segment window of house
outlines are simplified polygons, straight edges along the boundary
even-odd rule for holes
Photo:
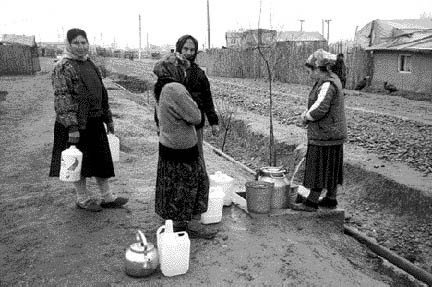
[[[399,60],[398,71],[401,72],[406,72],[410,73],[412,68],[411,65],[411,55],[401,54],[403,55],[399,55]]]

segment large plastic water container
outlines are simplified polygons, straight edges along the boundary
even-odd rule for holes
[[[201,214],[201,223],[206,224],[217,223],[221,221],[222,219],[223,205],[224,197],[225,195],[220,186],[214,186],[210,188],[208,203],[208,208],[206,212]]]
[[[113,162],[117,162],[119,161],[120,145],[120,141],[118,137],[111,133],[107,135],[108,140],[111,154]]]
[[[231,205],[232,201],[233,193],[233,187],[234,179],[220,171],[216,171],[214,174],[209,176],[210,180],[210,187],[215,186],[220,186],[225,195],[224,194],[223,206],[227,206]]]
[[[68,182],[74,182],[79,181],[81,177],[81,173],[82,159],[83,155],[81,151],[77,149],[75,145],[71,145],[68,149],[64,150],[61,154],[61,164],[59,178],[60,180]]]
[[[166,220],[164,225],[158,228],[156,236],[157,236],[157,241],[160,264],[160,268],[164,276],[168,276],[169,277],[184,274],[188,271],[189,266],[190,248],[190,240],[186,231],[178,232],[173,232],[173,224],[172,220]]]

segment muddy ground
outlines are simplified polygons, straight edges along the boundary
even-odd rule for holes
[[[379,242],[427,271],[432,273],[432,196],[431,192],[432,180],[432,152],[430,143],[432,139],[432,100],[410,100],[405,97],[396,96],[380,93],[370,93],[346,90],[346,101],[349,136],[348,142],[345,146],[345,182],[340,198],[341,204],[347,211],[347,224],[354,226]],[[224,127],[233,112],[232,125],[224,141],[224,128],[219,138],[213,138],[207,133],[207,140],[219,148],[224,147],[225,152],[242,162],[254,170],[268,164],[268,82],[261,79],[239,79],[219,77],[210,77],[214,99]],[[272,84],[273,94],[277,163],[292,168],[290,153],[298,143],[304,140],[305,134],[304,129],[297,126],[296,119],[306,106],[306,98],[310,87],[276,82]],[[156,77],[151,73],[153,61],[127,61],[116,59],[104,60],[114,78],[123,73],[136,78],[132,82],[143,82],[149,88]],[[143,96],[149,100],[149,92],[144,92]],[[301,182],[301,177],[296,181]]]
[[[134,241],[134,234],[137,229],[142,229],[151,241],[155,243],[155,231],[163,222],[154,214],[153,199],[157,154],[157,139],[153,122],[151,105],[145,106],[148,100],[144,94],[136,95],[120,90],[114,85],[108,85],[117,133],[121,140],[121,160],[116,165],[116,177],[110,181],[114,191],[131,199],[126,208],[117,210],[105,210],[100,213],[89,213],[75,208],[73,187],[69,184],[47,177],[52,145],[54,117],[52,91],[48,74],[52,67],[52,59],[42,59],[43,72],[35,76],[0,77],[4,98],[0,103],[0,149],[2,153],[0,160],[0,224],[0,286],[109,285],[133,285],[153,283],[160,285],[230,285],[243,284],[305,286],[335,286],[343,282],[343,286],[419,286],[409,276],[396,275],[385,263],[351,238],[346,236],[330,221],[315,218],[297,217],[294,222],[288,218],[280,218],[271,222],[253,220],[235,207],[224,208],[224,222],[213,227],[220,231],[216,240],[192,240],[190,270],[186,275],[172,278],[163,277],[159,270],[149,278],[135,279],[127,277],[123,271],[123,258],[126,247]],[[206,156],[209,173],[221,170],[235,177],[238,190],[244,189],[244,182],[251,179],[250,175],[206,150]],[[91,180],[90,189],[97,192],[95,183]]]

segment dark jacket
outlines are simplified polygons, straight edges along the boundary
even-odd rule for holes
[[[218,125],[218,117],[216,113],[211,93],[210,86],[208,79],[204,72],[196,63],[192,62],[191,67],[187,69],[186,87],[189,92],[194,100],[198,105],[201,112],[201,123],[196,128],[202,128],[205,123],[205,119],[204,115],[206,115],[210,125]]]
[[[339,78],[342,84],[342,88],[345,88],[346,84],[346,80],[347,72],[346,66],[343,60],[337,60],[335,64],[332,68],[332,70]]]
[[[56,64],[52,74],[52,82],[54,90],[54,106],[56,113],[56,121],[60,123],[71,131],[83,130],[86,129],[87,119],[89,115],[88,91],[84,82],[80,74],[80,70],[77,61],[72,59],[64,58]],[[102,118],[105,123],[109,123],[112,122],[112,116],[108,101],[108,94],[102,82],[102,78],[99,70],[93,62],[88,60],[93,66],[97,74],[102,86]]]
[[[308,103],[308,112],[314,120],[312,121],[308,121],[307,134],[309,144],[320,145],[338,145],[343,143],[347,137],[347,132],[344,103],[344,95],[339,78],[331,72],[327,78],[317,81],[309,94]]]

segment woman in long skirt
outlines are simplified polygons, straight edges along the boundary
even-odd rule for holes
[[[332,208],[336,208],[337,204],[337,187],[343,183],[343,145],[347,136],[347,131],[344,107],[344,94],[342,90],[342,85],[338,76],[331,72],[330,68],[336,62],[336,55],[331,54],[320,49],[312,54],[308,59],[305,65],[309,75],[315,82],[308,98],[308,105],[307,109],[301,116],[303,122],[307,127],[307,135],[308,141],[306,157],[306,164],[303,185],[311,190],[309,195],[305,201],[299,204],[293,206],[293,209],[307,211],[316,211],[319,207]],[[323,189],[327,190],[325,197],[321,200],[319,199]]]

